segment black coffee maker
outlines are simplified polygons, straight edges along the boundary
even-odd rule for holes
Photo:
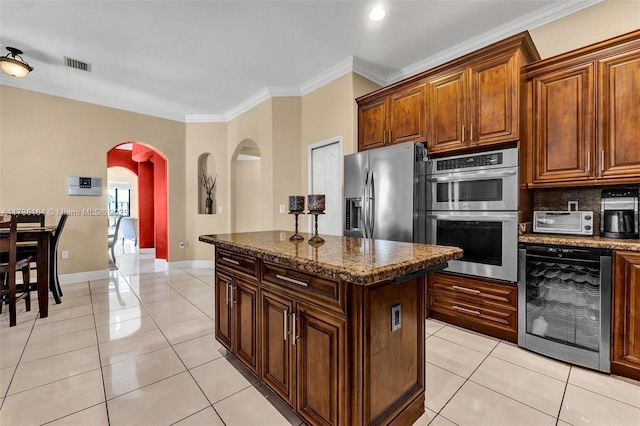
[[[602,237],[631,239],[635,238],[639,238],[638,221],[638,189],[634,188],[628,189],[607,189],[602,191],[601,206],[601,221],[600,234]]]

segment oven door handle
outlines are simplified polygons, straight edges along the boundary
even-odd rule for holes
[[[503,215],[492,215],[474,216],[458,216],[446,214],[433,214],[425,216],[428,219],[442,220],[453,221],[477,221],[481,222],[494,221],[515,221],[517,217],[516,215],[511,216]]]
[[[429,178],[427,182],[457,182],[461,181],[482,180],[486,180],[492,178],[499,178],[504,177],[513,176],[517,174],[517,170],[509,170],[507,171],[500,171],[496,172],[492,171],[481,172],[467,173],[455,173],[449,174],[445,176]]]

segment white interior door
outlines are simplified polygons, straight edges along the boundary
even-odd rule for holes
[[[342,200],[343,164],[341,138],[335,138],[309,146],[309,194],[325,194],[325,214],[318,217],[318,234],[342,235]],[[314,217],[309,214],[309,232],[314,233]]]

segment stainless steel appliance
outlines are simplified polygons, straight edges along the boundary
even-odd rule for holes
[[[464,155],[432,160],[427,179],[428,190],[427,235],[427,242],[433,244],[457,246],[465,250],[462,259],[449,262],[448,271],[503,280],[513,282],[517,282],[518,198],[518,150],[514,148],[477,154]]]
[[[522,347],[561,360],[606,372],[610,372],[611,277],[612,271],[611,250],[561,246],[526,244],[520,244],[519,251],[518,314],[518,344]]]
[[[633,188],[631,189],[607,189],[602,191],[601,206],[601,214],[600,235],[604,237],[615,238],[639,238],[638,221],[638,189]]]
[[[533,232],[538,233],[568,234],[579,235],[593,235],[593,218],[594,216],[592,211],[535,211],[533,219]]]
[[[427,153],[423,144],[410,142],[344,156],[344,195],[346,199],[346,208],[344,218],[344,235],[358,237],[422,243],[426,243],[426,192],[425,181]]]

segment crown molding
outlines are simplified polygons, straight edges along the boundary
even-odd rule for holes
[[[437,54],[403,68],[397,72],[389,75],[385,85],[391,84],[398,81],[470,53],[521,32],[536,28],[601,3],[607,0],[584,0],[578,1],[560,0],[541,9],[509,22],[477,37],[467,40]]]
[[[153,108],[144,104],[130,103],[105,97],[97,96],[43,84],[33,80],[29,82],[28,86],[23,80],[10,77],[5,77],[0,75],[0,85],[8,86],[30,91],[97,105],[160,118],[176,121],[184,122],[184,115],[178,114],[165,110]]]

